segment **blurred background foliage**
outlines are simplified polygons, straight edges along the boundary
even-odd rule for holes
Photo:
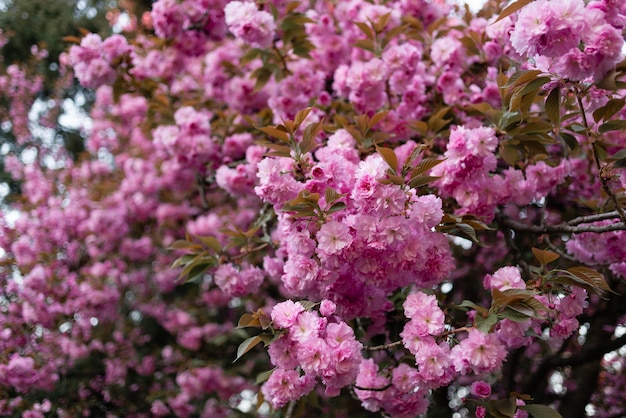
[[[40,106],[60,106],[68,99],[74,106],[88,112],[94,99],[93,92],[81,87],[76,80],[59,88],[59,56],[72,45],[65,37],[79,37],[88,32],[100,34],[104,38],[112,33],[111,18],[121,13],[132,14],[140,18],[142,14],[150,10],[153,0],[0,0],[0,27],[3,35],[8,41],[0,50],[0,74],[4,74],[8,67],[15,64],[26,70],[29,75],[40,74],[43,78],[43,88],[39,93],[37,100]],[[7,154],[21,155],[24,147],[17,144],[12,131],[6,123],[0,131],[0,202],[20,194],[19,182],[15,181],[5,169],[4,160]],[[73,159],[77,159],[84,150],[84,136],[80,124],[66,125],[60,123],[59,119],[64,113],[64,107],[57,109],[57,119],[51,133],[52,141],[47,141],[48,146],[61,143]],[[47,51],[47,55],[41,62],[33,59],[33,47]],[[9,101],[0,100],[0,107],[12,106]],[[38,138],[32,138],[37,143]]]

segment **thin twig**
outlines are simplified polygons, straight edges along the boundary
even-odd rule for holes
[[[565,259],[575,262],[579,262],[580,261],[565,252],[559,248],[559,247],[552,243],[548,236],[544,237],[544,242],[546,242],[548,246],[551,250],[555,252]]]
[[[206,198],[204,183],[204,179],[201,175],[197,175],[196,179],[199,190],[199,193],[203,209],[208,211],[209,207],[209,204]]]
[[[459,327],[461,328],[456,328],[451,330],[445,331],[441,333],[436,335],[435,338],[440,338],[447,337],[447,336],[461,332],[468,332],[475,327]]]
[[[620,217],[617,211],[611,211],[609,212],[603,213],[578,217],[571,220],[567,222],[568,225],[573,226],[585,223],[589,223],[616,218]]]
[[[530,225],[519,222],[503,217],[501,222],[505,225],[515,230],[536,233],[570,233],[574,234],[585,233],[601,233],[613,231],[626,230],[626,224],[623,222],[616,223],[608,225],[575,225],[573,226],[566,223],[555,225],[547,225],[543,226],[539,225]]]
[[[296,404],[297,402],[294,400],[292,400],[289,404],[285,416],[285,418],[292,418],[294,413]]]
[[[397,341],[390,343],[386,344],[377,346],[369,346],[364,347],[365,350],[372,351],[380,351],[395,347],[402,345],[402,341],[400,340],[401,341]]]
[[[382,391],[386,390],[392,386],[392,384],[390,383],[380,388],[366,388],[355,385],[353,385],[353,388],[357,390],[368,391]]]
[[[512,251],[516,261],[517,261],[526,277],[532,277],[530,267],[527,262],[523,259],[522,253],[513,239],[511,232],[508,228],[507,230],[502,231],[504,235],[506,244]],[[496,220],[501,224],[510,228],[512,227],[507,224],[508,219],[498,211]]]
[[[622,222],[626,223],[626,214],[620,204],[616,196],[611,189],[606,179],[602,173],[602,167],[596,147],[597,147],[595,140],[591,137],[585,111],[579,91],[577,89],[577,101],[583,124],[585,128],[585,132],[591,143],[592,154],[598,173],[604,191],[614,203],[616,210]]]

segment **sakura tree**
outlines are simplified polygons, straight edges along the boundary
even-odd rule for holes
[[[106,38],[86,33],[60,59],[64,74],[96,92],[84,152],[76,161],[61,147],[47,145],[26,117],[40,87],[23,67],[9,67],[0,80],[5,104],[2,129],[13,131],[30,158],[3,151],[5,166],[20,185],[20,196],[6,203],[0,229],[2,295],[0,299],[0,411],[6,416],[228,417],[232,416],[555,417],[616,417],[625,415],[626,277],[626,91],[624,49],[626,6],[618,1],[548,0],[488,1],[479,13],[444,1],[293,1],[158,0],[145,16],[122,13],[121,32]]]

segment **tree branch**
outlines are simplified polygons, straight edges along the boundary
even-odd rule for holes
[[[620,217],[617,211],[611,211],[609,212],[603,213],[578,217],[571,220],[567,222],[568,225],[573,226],[585,223],[589,223],[616,218]]]
[[[387,349],[402,345],[402,341],[400,340],[401,341],[397,341],[390,343],[377,346],[365,346],[364,349],[370,351],[378,351],[387,350]]]
[[[575,355],[570,357],[554,357],[546,361],[547,365],[552,368],[567,366],[576,366],[600,359],[606,354],[610,352],[618,349],[625,345],[626,345],[626,334],[618,338],[609,341],[603,344],[599,344],[592,347],[583,349],[582,351]]]
[[[564,223],[556,225],[529,225],[503,217],[501,221],[506,226],[515,230],[536,233],[570,233],[574,234],[585,233],[601,233],[613,231],[626,230],[626,225],[624,222],[620,222],[608,225],[569,225],[568,223]]]

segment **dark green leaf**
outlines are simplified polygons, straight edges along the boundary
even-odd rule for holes
[[[222,249],[220,242],[215,237],[211,236],[206,236],[208,237],[199,237],[198,239],[207,247],[215,251],[217,253],[221,253]]]
[[[603,133],[610,131],[621,130],[626,130],[626,120],[613,120],[611,121],[605,122],[604,124],[600,125],[599,130],[602,134]]]
[[[456,226],[462,233],[468,237],[474,242],[478,243],[479,241],[476,235],[474,228],[469,225],[465,223],[457,223]]]
[[[523,322],[534,317],[534,312],[526,307],[522,304],[517,304],[519,305],[508,306],[497,315],[503,319],[508,319],[517,322]]]
[[[411,177],[414,177],[418,175],[422,174],[426,172],[445,161],[444,159],[424,158],[416,166],[411,173]]]
[[[555,126],[559,126],[561,119],[561,111],[560,104],[561,98],[560,89],[559,85],[550,92],[546,100],[545,105],[546,115]]]
[[[321,303],[317,302],[313,302],[308,300],[301,300],[297,302],[299,303],[303,306],[305,310],[309,311],[313,309],[319,305]]]
[[[267,83],[272,76],[273,72],[270,68],[264,66],[254,71],[251,75],[251,77],[256,79],[255,87],[255,91],[261,90]]]
[[[233,363],[235,362],[244,355],[257,345],[262,342],[263,342],[263,339],[259,336],[254,336],[247,339],[239,345],[239,346],[237,350],[237,355]]]
[[[201,249],[201,246],[195,243],[185,240],[176,240],[167,248],[172,249],[185,249],[189,250],[194,249]]]
[[[255,385],[260,385],[269,379],[269,378],[277,368],[278,367],[276,367],[272,369],[258,374],[255,380]]]
[[[191,282],[195,282],[202,277],[203,277],[207,270],[211,265],[211,264],[206,263],[208,264],[198,264],[193,266],[186,274],[187,277],[185,281],[187,283]]]
[[[325,199],[327,203],[327,204],[331,204],[341,196],[336,190],[330,187],[327,187],[325,191]]]
[[[573,267],[566,270],[586,283],[593,288],[596,293],[612,292],[603,274],[602,274],[597,271],[587,267],[578,266],[580,267]]]
[[[468,300],[464,300],[461,304],[456,306],[463,308],[471,308],[477,311],[481,314],[488,312],[489,311],[485,308],[476,304],[473,302]]]
[[[623,108],[626,102],[626,99],[622,98],[620,99],[612,99],[608,101],[605,105],[597,109],[593,113],[594,120],[597,124],[601,120],[608,120]]]
[[[490,332],[491,328],[497,323],[499,319],[497,315],[492,313],[487,315],[485,318],[482,313],[477,313],[474,318],[475,324],[478,329],[482,332],[486,333]]]
[[[509,88],[515,86],[519,86],[523,84],[527,83],[537,78],[537,76],[542,72],[539,70],[523,70],[515,73],[509,78],[506,84],[501,87],[504,88]]]
[[[411,188],[418,189],[418,188],[426,185],[440,178],[440,177],[436,176],[418,175],[410,179],[409,185]]]
[[[570,134],[562,132],[560,132],[559,135],[567,145],[570,150],[572,151],[576,150],[578,146],[578,142],[574,136]]]
[[[346,208],[346,204],[342,202],[336,202],[328,209],[328,213],[333,213],[342,210]]]

